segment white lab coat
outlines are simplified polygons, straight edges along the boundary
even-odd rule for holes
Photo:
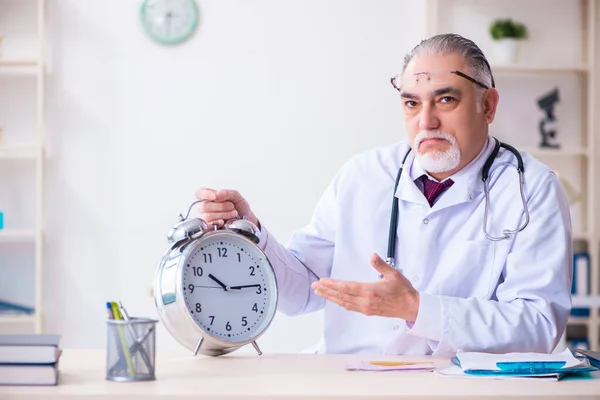
[[[376,281],[378,273],[370,266],[369,257],[375,251],[385,260],[394,183],[400,163],[409,147],[406,142],[357,155],[344,165],[322,196],[308,226],[294,234],[285,248],[263,227],[260,245],[275,268],[279,286],[279,310],[288,315],[307,313],[324,308],[324,334],[319,353],[426,354],[450,354],[458,350],[499,352],[522,351],[549,352],[555,347],[565,327],[571,306],[572,236],[568,203],[555,174],[528,154],[522,153],[525,169],[525,193],[531,219],[526,229],[507,240],[492,242],[483,235],[484,196],[481,169],[494,145],[490,138],[477,158],[452,177],[454,183],[431,208],[414,181],[424,172],[411,153],[395,194],[399,199],[399,222],[397,232],[396,266],[420,293],[419,313],[414,325],[400,319],[370,316],[346,310],[314,294],[310,283],[322,277],[365,282]],[[488,232],[500,237],[504,228],[514,229],[524,218],[516,169],[507,163],[516,164],[516,158],[502,148],[490,173],[490,214],[488,218]]]

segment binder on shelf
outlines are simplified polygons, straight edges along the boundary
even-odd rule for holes
[[[576,252],[573,256],[573,272],[571,293],[574,295],[585,296],[589,295],[591,292],[591,267],[590,256],[588,252]],[[574,307],[571,311],[571,316],[580,317],[590,317],[590,309],[587,307]]]
[[[576,349],[589,350],[589,342],[587,338],[583,337],[579,338],[576,338],[568,339],[566,343],[568,348],[570,348],[576,350]]]

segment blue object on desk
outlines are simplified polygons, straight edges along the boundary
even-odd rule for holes
[[[0,229],[1,231],[4,227],[4,218],[3,213],[4,212],[0,211]]]
[[[567,362],[559,361],[533,361],[531,362],[499,362],[495,364],[500,370],[474,369],[464,370],[465,374],[477,376],[501,375],[508,376],[540,376],[552,374],[558,374],[562,376],[573,373],[592,372],[599,369],[595,367],[586,365],[567,368],[563,368]],[[461,365],[458,357],[453,357],[451,362],[460,367]]]
[[[535,362],[500,362],[496,363],[497,367],[503,372],[516,373],[532,373],[536,374],[541,373],[553,373],[562,368],[566,365],[566,362],[562,361],[553,362],[537,361]]]

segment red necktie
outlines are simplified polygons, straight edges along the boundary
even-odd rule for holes
[[[440,183],[434,181],[430,179],[424,174],[421,178],[423,182],[424,186],[424,194],[428,201],[431,207],[434,203],[441,193],[442,193],[448,188],[452,186],[454,182],[450,179],[444,181]]]

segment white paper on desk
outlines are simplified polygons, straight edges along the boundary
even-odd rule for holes
[[[435,369],[434,363],[407,363],[400,365],[378,365],[371,362],[366,361],[362,361],[358,364],[350,365],[346,365],[345,369],[351,371],[427,371]]]
[[[567,363],[562,368],[567,368],[584,365],[581,361],[574,357],[570,350],[567,349],[561,353],[552,354],[536,353],[517,353],[495,354],[475,352],[457,352],[457,356],[463,370],[500,370],[496,363],[501,362],[563,362]]]

